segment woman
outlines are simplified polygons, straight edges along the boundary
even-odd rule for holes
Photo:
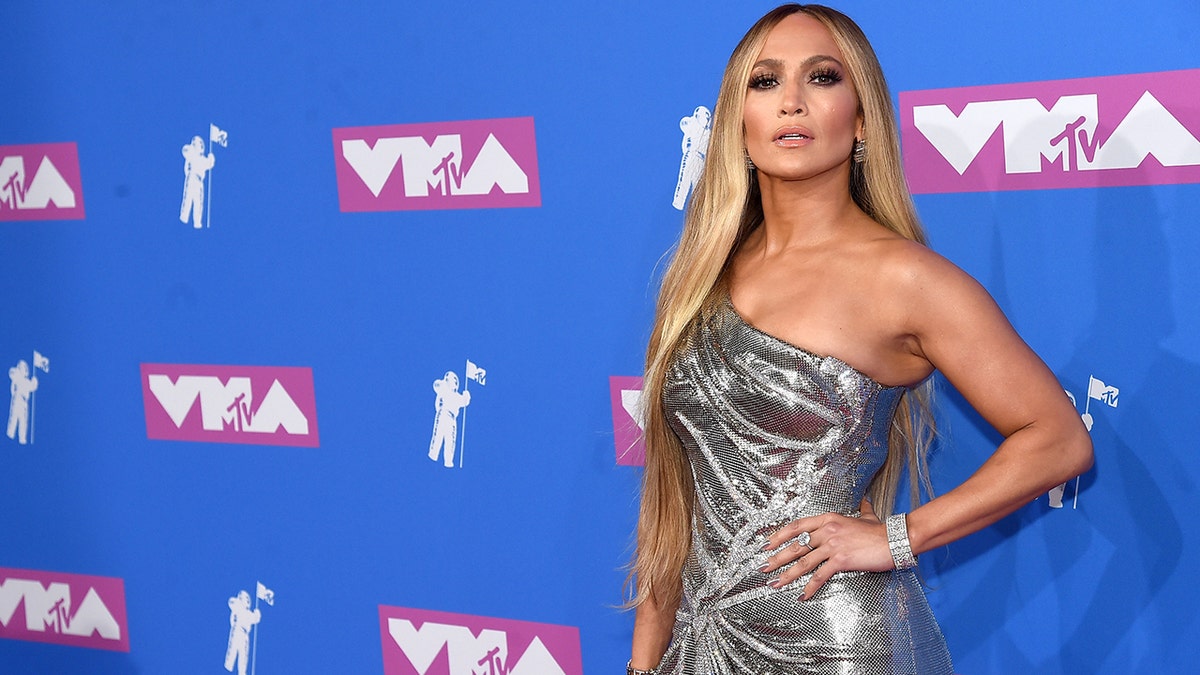
[[[902,176],[894,111],[876,56],[858,27],[845,16],[822,6],[785,5],[764,16],[737,45],[723,76],[705,170],[698,183],[677,252],[665,276],[646,361],[647,455],[635,558],[636,614],[630,674],[953,673],[949,654],[914,572],[915,556],[979,530],[1091,465],[1091,441],[1053,375],[1013,330],[986,291],[967,275],[927,248]],[[925,396],[935,367],[1006,440],[965,483],[905,514],[891,514],[902,467],[911,466],[913,502],[925,477],[924,452],[931,430]]]

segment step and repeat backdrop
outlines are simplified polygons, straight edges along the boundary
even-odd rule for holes
[[[0,673],[383,673],[389,675],[578,675],[622,672],[633,618],[619,609],[642,469],[637,422],[641,367],[658,277],[704,157],[720,73],[737,39],[773,3],[286,3],[12,2],[0,23],[0,290],[4,301],[0,354],[10,380],[6,433],[0,437]],[[942,1],[887,4],[849,0],[837,6],[860,22],[877,49],[897,100],[908,176],[935,248],[983,282],[1058,377],[1095,440],[1096,466],[978,534],[924,556],[921,565],[960,674],[1188,672],[1200,656],[1196,412],[1200,356],[1200,8],[1192,1],[1153,0],[1134,11],[1111,0],[1018,7]],[[942,382],[935,486],[948,490],[982,463],[1000,439]]]

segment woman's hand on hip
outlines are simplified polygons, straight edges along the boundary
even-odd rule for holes
[[[792,522],[773,533],[764,549],[776,551],[760,571],[768,573],[795,562],[790,568],[782,572],[770,585],[777,588],[783,587],[808,574],[813,573],[801,595],[801,599],[811,598],[836,572],[851,571],[881,572],[896,569],[889,547],[885,526],[875,515],[870,503],[863,499],[860,519],[832,513],[803,518]]]

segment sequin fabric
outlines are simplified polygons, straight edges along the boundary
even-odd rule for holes
[[[667,376],[663,400],[669,421],[688,453],[697,489],[692,548],[683,573],[683,598],[670,645],[659,666],[663,675],[936,675],[954,673],[945,642],[913,570],[878,573],[852,572],[836,574],[811,600],[798,600],[808,576],[778,590],[766,585],[780,573],[759,573],[770,553],[761,550],[769,535],[780,526],[799,517],[835,512],[855,517],[872,476],[883,464],[890,421],[904,389],[884,387],[836,358],[818,356],[759,331],[741,318],[726,297],[708,317],[696,323]]]

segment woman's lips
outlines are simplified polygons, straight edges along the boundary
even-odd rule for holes
[[[812,140],[812,135],[810,131],[802,127],[786,127],[778,130],[774,138],[774,144],[785,147],[800,145]]]

